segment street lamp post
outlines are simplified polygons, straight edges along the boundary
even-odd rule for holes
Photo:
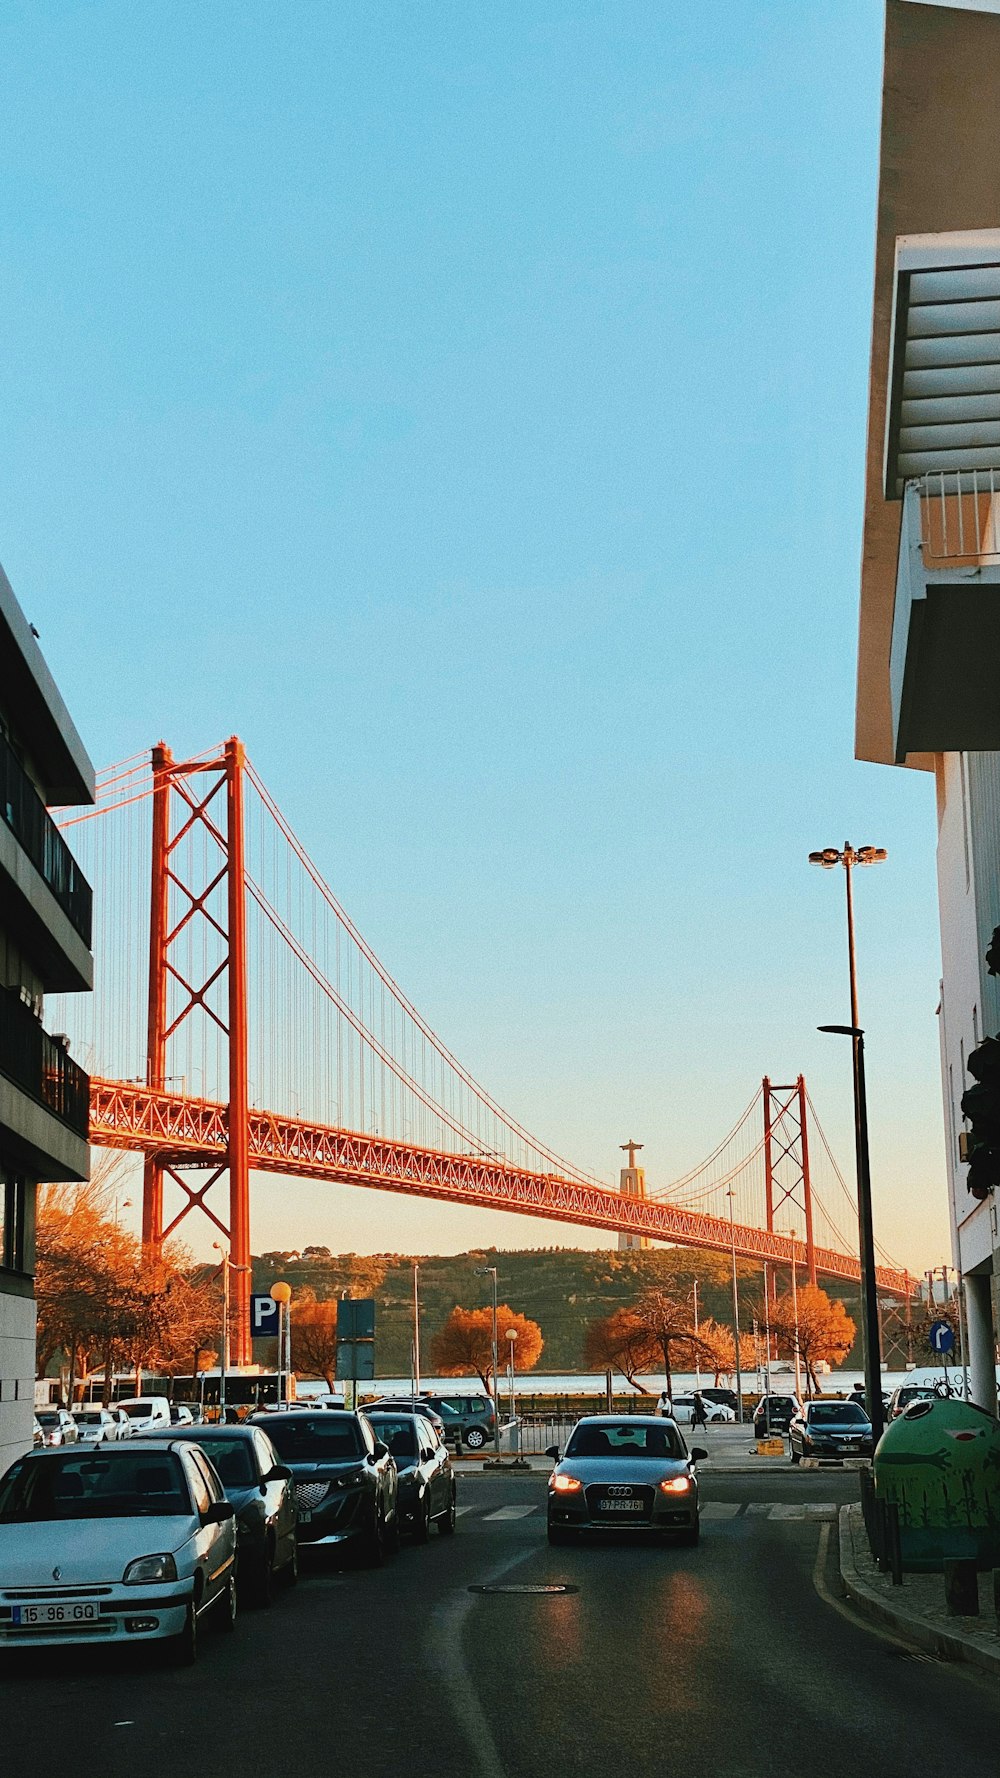
[[[733,1190],[729,1186],[726,1193],[729,1204],[729,1214],[731,1234],[732,1283],[735,1364],[737,1388],[737,1424],[743,1424],[743,1401],[740,1344],[740,1326],[734,1215]]]
[[[515,1346],[518,1336],[518,1329],[506,1329],[506,1337],[508,1344],[508,1368],[509,1390],[510,1416],[512,1426],[516,1427],[515,1368],[514,1362]]]
[[[419,1265],[414,1262],[413,1273],[413,1329],[415,1395],[419,1398],[421,1386],[420,1320],[419,1287]]]
[[[235,1266],[231,1260],[228,1249],[223,1248],[219,1242],[213,1242],[213,1248],[220,1253],[220,1268],[222,1275],[223,1292],[222,1347],[220,1355],[220,1374],[219,1405],[220,1419],[224,1421],[226,1409],[226,1382],[229,1365],[230,1341],[229,1333],[230,1311],[230,1273],[234,1270],[245,1274],[251,1269],[247,1266]]]
[[[800,1345],[797,1288],[797,1259],[795,1248],[797,1232],[794,1228],[789,1231],[792,1248],[791,1265],[791,1280],[793,1311],[795,1392],[797,1400],[801,1403],[802,1392],[801,1351]]]
[[[809,862],[828,870],[840,865],[845,869],[851,1021],[849,1026],[825,1026],[818,1029],[852,1037],[856,1162],[859,1227],[859,1251],[862,1275],[863,1327],[867,1409],[873,1430],[873,1445],[877,1443],[884,1426],[881,1386],[881,1352],[875,1267],[864,1055],[864,1033],[859,1023],[853,895],[853,870],[856,865],[868,866],[886,860],[887,850],[867,845],[856,850],[846,841],[843,849],[828,848],[809,854]]]
[[[476,1276],[489,1276],[492,1281],[492,1385],[494,1416],[494,1440],[496,1457],[500,1456],[500,1441],[497,1378],[498,1352],[497,1302],[497,1267],[473,1268]]]

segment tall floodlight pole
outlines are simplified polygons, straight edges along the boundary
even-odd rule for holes
[[[797,1259],[795,1249],[797,1234],[795,1229],[790,1229],[790,1239],[792,1247],[791,1272],[791,1281],[793,1312],[794,1367],[796,1399],[801,1403],[802,1397],[802,1380],[797,1288]]]
[[[851,1019],[849,1026],[823,1026],[823,1031],[852,1037],[856,1164],[859,1228],[859,1253],[861,1264],[866,1405],[873,1432],[873,1446],[877,1444],[884,1425],[881,1385],[881,1351],[875,1266],[864,1052],[864,1033],[859,1023],[853,894],[853,869],[886,860],[886,849],[866,846],[855,850],[847,841],[842,850],[831,848],[809,854],[809,862],[828,870],[842,864],[845,872]]]
[[[497,1383],[498,1348],[498,1332],[497,1267],[474,1268],[475,1275],[491,1277],[492,1284],[492,1388],[494,1415],[494,1440],[496,1457],[500,1456],[500,1438]]]
[[[419,1265],[414,1262],[413,1273],[413,1329],[415,1394],[419,1397],[421,1384],[420,1323],[419,1285]]]
[[[737,1388],[737,1423],[743,1424],[743,1401],[740,1344],[740,1331],[738,1285],[734,1215],[734,1192],[729,1186],[726,1193],[729,1204],[729,1214],[731,1234],[732,1282],[735,1364]]]

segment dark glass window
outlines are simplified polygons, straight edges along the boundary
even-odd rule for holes
[[[24,1237],[25,1205],[27,1186],[24,1177],[0,1166],[0,1265],[9,1270],[24,1271]]]

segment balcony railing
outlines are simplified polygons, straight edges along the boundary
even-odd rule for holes
[[[7,739],[0,730],[0,816],[12,831],[85,944],[90,948],[92,925],[92,891],[73,855],[48,812]]]
[[[1,990],[0,995],[0,1071],[7,1076],[23,1091],[42,1105],[79,1135],[86,1138],[89,1126],[89,1077],[71,1058],[63,1045],[49,1036],[31,1011],[12,990]]]
[[[921,544],[925,564],[948,564],[952,566],[972,566],[1000,562],[1000,468],[944,471],[929,473],[919,480],[921,520]]]

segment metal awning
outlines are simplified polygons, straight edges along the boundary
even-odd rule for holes
[[[884,480],[886,499],[901,498],[906,481],[926,474],[1000,467],[1000,229],[897,237],[892,332],[890,347]]]

